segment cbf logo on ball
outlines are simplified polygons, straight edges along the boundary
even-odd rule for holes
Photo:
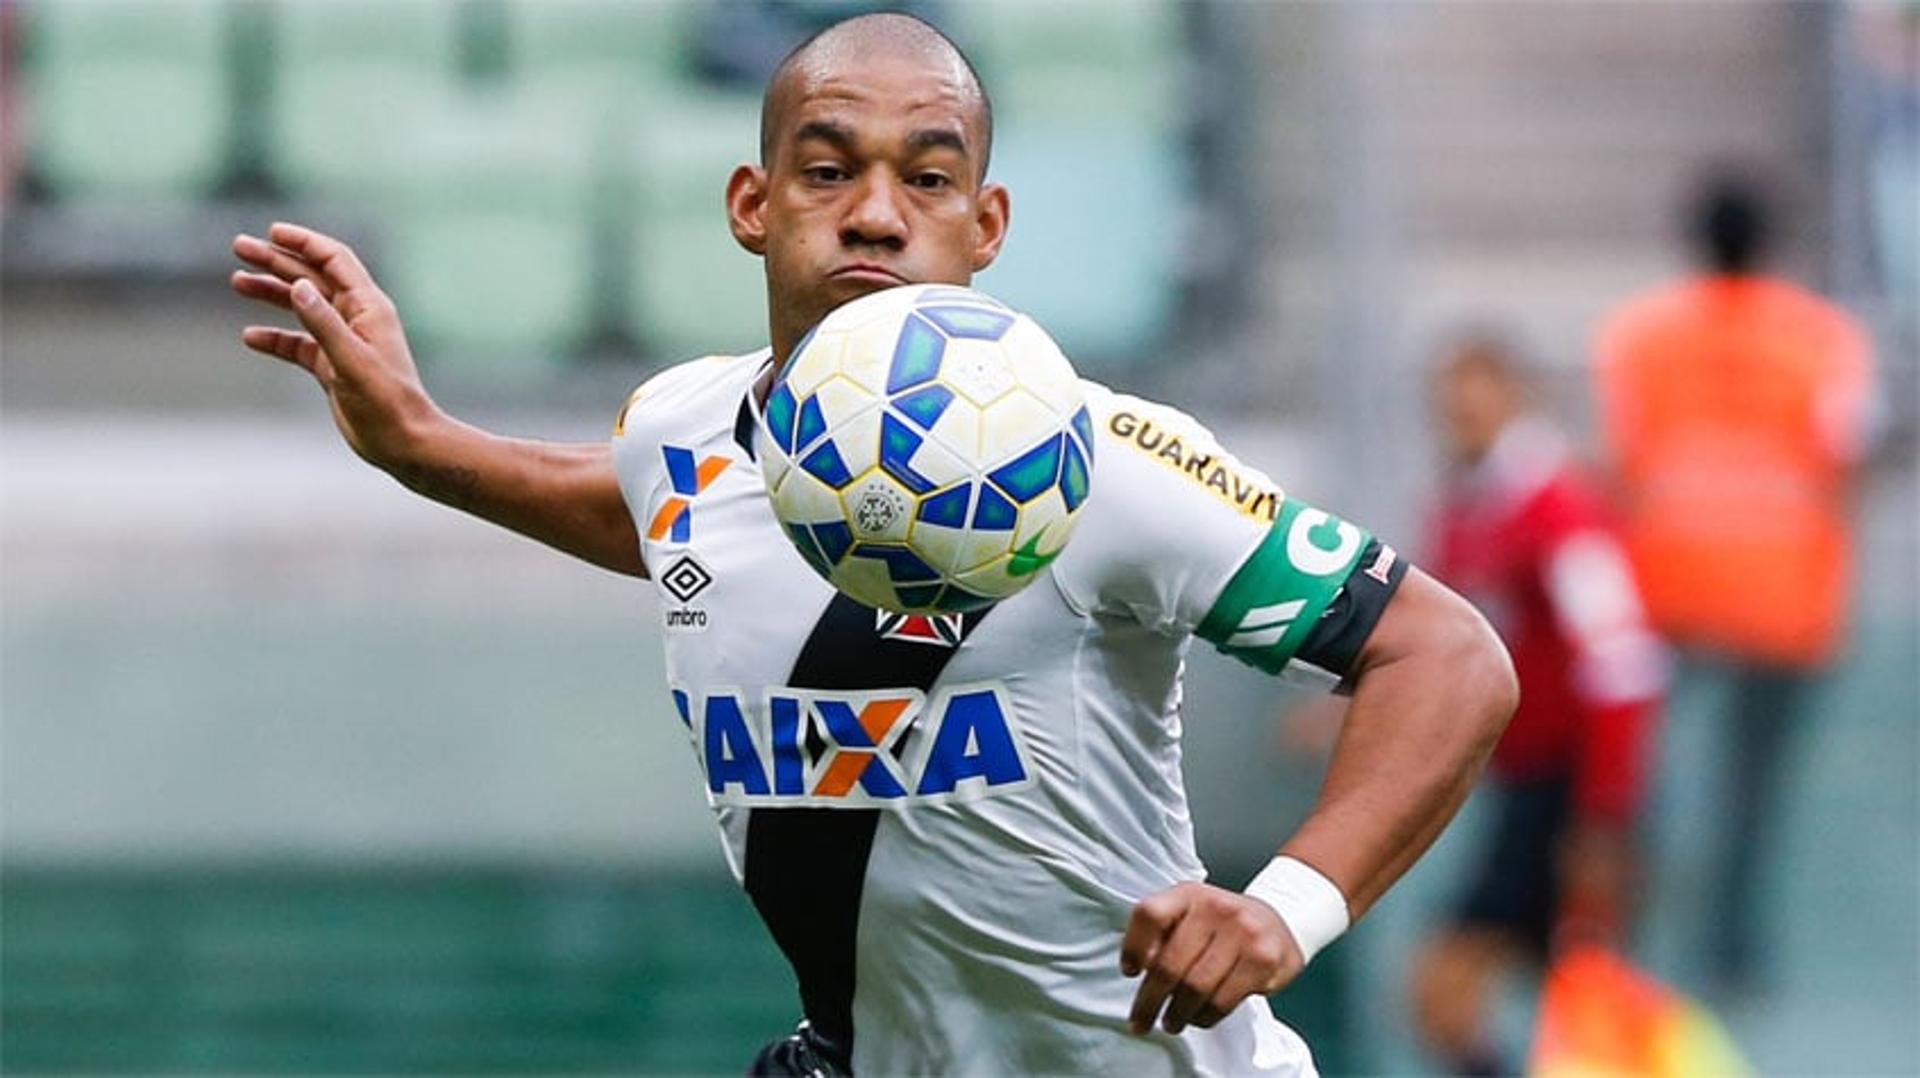
[[[870,607],[912,613],[964,611],[984,607],[1021,589],[1062,551],[1092,486],[1093,432],[1080,381],[1058,347],[1036,323],[980,292],[951,286],[919,284],[875,293],[839,307],[805,336],[770,391],[755,441],[774,512],[805,561],[843,593]]]

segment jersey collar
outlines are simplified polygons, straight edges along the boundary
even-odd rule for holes
[[[771,349],[767,349],[755,368],[755,372],[744,393],[736,415],[733,432],[734,440],[746,454],[748,459],[757,462],[753,441],[753,435],[756,428],[762,421],[761,411],[762,403],[757,390],[763,378],[767,375],[772,363]]]

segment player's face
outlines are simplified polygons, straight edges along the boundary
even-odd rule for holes
[[[1448,453],[1457,461],[1470,464],[1482,459],[1519,407],[1518,389],[1504,372],[1482,361],[1469,350],[1454,356],[1441,368],[1434,385],[1434,402]]]
[[[789,88],[765,169],[742,165],[728,186],[729,216],[737,240],[766,259],[772,341],[777,355],[784,357],[805,331],[841,303],[878,290],[910,283],[966,283],[998,253],[1007,222],[1007,193],[980,177],[984,137],[975,101],[955,72],[911,58],[873,57],[857,66],[800,73]]]

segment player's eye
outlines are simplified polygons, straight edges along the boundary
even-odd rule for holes
[[[803,169],[803,176],[811,182],[820,183],[832,183],[846,179],[849,175],[844,169],[836,165],[814,165]]]
[[[925,190],[944,190],[951,185],[951,179],[943,173],[933,172],[922,172],[912,176],[909,181],[912,185]]]

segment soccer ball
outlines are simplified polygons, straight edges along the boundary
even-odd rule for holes
[[[806,562],[844,594],[867,606],[905,613],[959,612],[983,608],[1020,590],[1060,553],[1091,490],[1093,428],[1078,377],[1051,338],[1033,320],[974,290],[944,285],[912,285],[871,294],[838,307],[804,337],[769,392],[755,442],[775,515]]]

